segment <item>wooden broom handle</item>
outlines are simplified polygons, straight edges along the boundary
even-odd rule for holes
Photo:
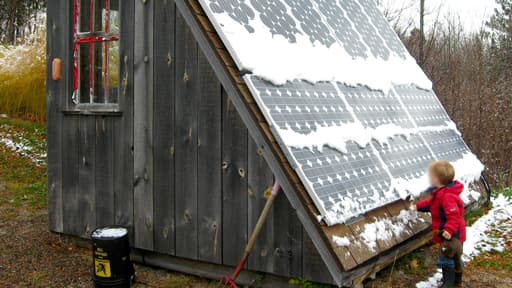
[[[266,202],[262,212],[259,217],[256,225],[251,235],[246,247],[245,251],[247,254],[251,253],[251,252],[256,241],[264,224],[272,206],[275,199],[278,194],[278,193],[281,188],[280,183],[276,180],[272,189],[271,195],[270,196]]]

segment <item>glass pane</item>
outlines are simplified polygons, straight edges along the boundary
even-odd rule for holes
[[[80,44],[79,75],[79,87],[80,103],[117,103],[118,97],[119,69],[119,41],[113,41],[111,42],[103,42],[88,44]]]
[[[119,0],[78,0],[79,2],[78,31],[83,33],[86,32],[103,32],[118,33],[120,24],[119,9]]]
[[[119,0],[113,0],[107,1],[103,0],[105,1],[100,1],[103,3],[102,16],[102,31],[106,32],[115,33],[119,33],[120,22],[119,11]],[[106,7],[107,3],[109,7],[107,11]]]

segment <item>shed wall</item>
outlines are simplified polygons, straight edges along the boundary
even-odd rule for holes
[[[183,258],[232,266],[236,264],[242,255],[245,244],[265,203],[265,191],[271,188],[274,178],[258,147],[250,137],[247,130],[181,15],[176,10],[174,1],[121,1],[120,113],[87,113],[71,110],[68,103],[72,92],[71,1],[61,0],[48,3],[48,44],[49,64],[53,58],[62,58],[64,67],[62,81],[56,82],[48,78],[48,166],[50,230],[57,232],[86,238],[95,227],[115,224],[129,227],[133,246],[137,248]],[[250,270],[267,272],[287,277],[305,277],[320,282],[333,283],[329,273],[284,194],[280,194],[247,265]]]

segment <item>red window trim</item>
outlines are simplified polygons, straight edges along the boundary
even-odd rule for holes
[[[106,67],[107,72],[102,74],[104,83],[108,83],[108,68],[109,62],[108,43],[114,41],[119,41],[119,36],[110,34],[109,28],[110,4],[110,0],[105,0],[105,30],[99,35],[92,35],[94,32],[94,16],[95,0],[90,0],[89,5],[90,12],[89,29],[89,33],[80,33],[79,28],[80,4],[80,0],[74,0],[73,13],[73,31],[74,35],[73,52],[73,100],[75,104],[79,104],[79,84],[80,78],[79,69],[79,48],[81,44],[89,44],[89,98],[91,102],[94,95],[94,71],[93,67],[94,63],[94,50],[93,43],[104,43],[103,58],[103,67]],[[105,102],[108,103],[109,93],[109,86],[105,84],[104,91]]]

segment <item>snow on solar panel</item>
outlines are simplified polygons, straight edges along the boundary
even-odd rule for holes
[[[199,0],[206,13],[241,71],[246,71],[277,84],[281,84],[298,79],[313,82],[335,80],[345,83],[355,85],[363,83],[375,89],[390,89],[391,83],[400,84],[413,83],[427,89],[431,88],[431,83],[388,26],[385,19],[372,1],[335,0]]]
[[[427,187],[425,169],[429,163],[438,159],[452,161],[461,179],[474,181],[484,168],[466,146],[454,124],[431,89],[431,84],[404,47],[372,0],[199,0],[240,70],[246,73],[244,79],[271,128],[273,134],[328,225],[345,222],[366,212],[410,195],[416,196]]]

